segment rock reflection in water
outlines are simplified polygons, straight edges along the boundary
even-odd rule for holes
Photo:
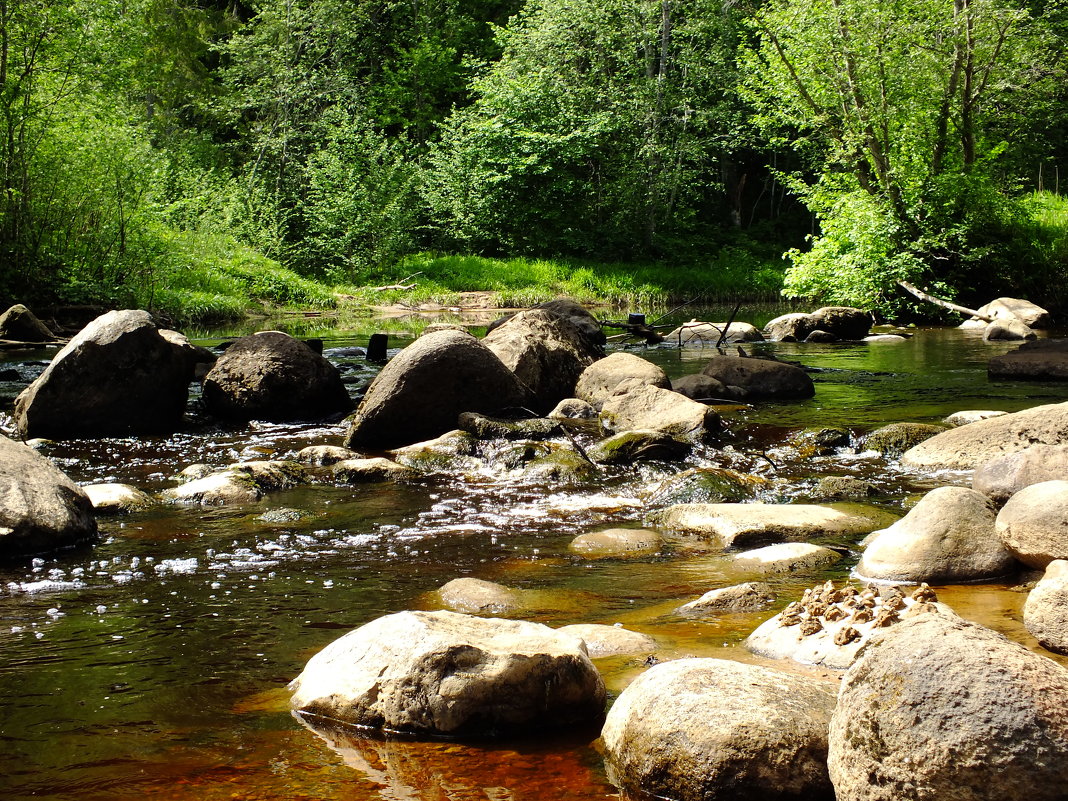
[[[379,787],[378,797],[384,801],[511,801],[616,798],[617,794],[603,774],[599,756],[589,745],[595,733],[584,736],[564,735],[565,743],[549,738],[549,742],[486,744],[464,744],[448,741],[420,741],[374,736],[370,732],[328,724],[326,720],[296,715],[298,721],[318,736],[349,766]]]

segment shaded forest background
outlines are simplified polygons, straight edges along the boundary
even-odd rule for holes
[[[73,0],[0,0],[0,302],[103,303],[153,308],[180,322],[239,315],[253,298],[294,305],[331,305],[338,291],[396,282],[417,272],[431,287],[458,288],[500,272],[518,281],[583,283],[619,295],[776,293],[895,312],[898,277],[970,303],[1012,293],[1058,308],[1068,303],[1068,168],[1067,4],[1062,0],[1016,5],[1000,0],[771,0],[765,2],[689,0]]]

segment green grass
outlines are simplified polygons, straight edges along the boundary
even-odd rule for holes
[[[137,305],[159,313],[177,324],[221,322],[237,319],[251,310],[267,307],[331,308],[336,305],[336,297],[330,289],[317,282],[305,278],[228,236],[222,235],[161,230],[157,247],[161,255],[156,267],[135,290]]]
[[[710,303],[740,300],[778,300],[785,264],[779,260],[762,260],[742,248],[725,248],[703,264],[683,266],[515,258],[497,259],[474,256],[419,254],[406,258],[377,278],[380,285],[407,283],[416,285],[411,289],[380,292],[367,287],[342,286],[337,289],[356,298],[356,302],[379,305],[399,301],[453,303],[461,291],[495,291],[498,307],[524,307],[565,294],[581,302],[649,307],[687,300]]]

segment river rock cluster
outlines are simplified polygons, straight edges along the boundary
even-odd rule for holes
[[[804,431],[784,445],[806,459],[853,447],[919,471],[972,470],[972,488],[957,481],[925,491],[904,515],[866,503],[873,487],[848,476],[819,490],[839,502],[785,503],[767,491],[768,478],[706,464],[679,472],[649,490],[641,527],[606,527],[574,537],[566,557],[580,563],[655,558],[679,545],[722,552],[721,570],[741,578],[664,612],[678,624],[760,615],[745,643],[759,664],[711,658],[659,658],[661,644],[647,634],[618,626],[582,624],[555,629],[522,619],[546,608],[544,596],[470,576],[457,577],[426,595],[434,611],[410,610],[383,616],[351,631],[315,655],[289,686],[291,708],[315,730],[343,726],[414,737],[474,740],[543,731],[600,731],[610,777],[628,793],[681,800],[800,799],[1063,798],[1068,774],[1068,668],[952,612],[932,587],[1034,574],[1022,621],[1044,649],[1068,654],[1068,404],[1050,404],[1011,414],[977,411],[935,426],[904,421],[853,440],[849,431]],[[492,466],[562,486],[645,462],[674,462],[728,442],[721,411],[732,403],[812,397],[816,389],[807,370],[795,364],[721,348],[768,339],[814,342],[864,339],[873,320],[863,311],[834,307],[772,320],[763,333],[739,323],[688,323],[672,334],[683,347],[713,347],[700,373],[674,380],[632,351],[606,352],[601,326],[580,305],[564,299],[503,318],[481,339],[451,327],[428,332],[388,361],[354,406],[336,368],[311,345],[275,331],[237,339],[220,354],[200,349],[138,309],[106,313],[74,336],[16,401],[13,421],[22,439],[147,435],[181,430],[193,381],[200,381],[202,413],[224,422],[346,419],[344,437],[277,458],[239,460],[227,465],[189,465],[169,488],[154,497],[126,484],[76,485],[34,447],[0,436],[0,550],[9,557],[92,543],[98,515],[127,512],[153,504],[242,505],[303,484],[421,481],[432,475],[475,476]],[[608,692],[597,664],[604,659],[626,659],[644,668],[606,711]],[[782,597],[779,580],[789,574],[821,579],[798,596]],[[826,567],[853,557],[853,582],[826,581]],[[24,336],[50,336],[19,314],[8,324]]]

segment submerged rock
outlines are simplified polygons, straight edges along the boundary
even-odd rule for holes
[[[1053,560],[1068,559],[1068,480],[1052,480],[1031,485],[1014,494],[997,515],[995,526],[997,534],[1010,552],[1022,563],[1032,568],[1043,569]]]
[[[481,440],[501,438],[511,440],[539,440],[561,435],[560,426],[557,421],[546,418],[514,419],[498,418],[472,412],[464,412],[459,415],[457,422],[458,428]]]
[[[299,463],[316,467],[329,466],[348,459],[360,458],[360,454],[350,449],[331,445],[316,445],[303,448],[296,454],[295,459]]]
[[[1068,702],[1068,670],[977,624],[938,614],[925,614],[902,622],[876,635],[845,674],[831,723],[828,764],[838,801],[919,801],[923,799],[988,799],[1000,801],[1052,801],[1063,798],[1068,779],[1068,718],[1062,713]]]
[[[984,495],[972,489],[947,486],[930,491],[905,516],[886,529],[874,533],[855,571],[859,577],[878,581],[949,583],[987,580],[1008,575],[1017,569],[1016,561],[995,532],[995,512],[992,502]]]
[[[184,351],[164,337],[154,319],[144,310],[110,311],[90,323],[59,351],[42,374],[25,389],[15,401],[14,418],[17,428],[24,437],[47,437],[52,438],[118,436],[171,433],[181,425],[188,396],[188,386],[193,377],[193,367]]]
[[[220,471],[192,480],[163,492],[160,496],[167,502],[211,506],[254,503],[269,493],[298,486],[307,482],[307,474],[298,463],[286,461],[254,461],[233,464]]]
[[[803,504],[771,504],[759,503],[681,504],[669,507],[654,517],[660,526],[691,534],[713,537],[726,546],[747,546],[772,542],[807,540],[818,536],[867,534],[893,517],[874,509],[855,505],[827,506]]]
[[[476,458],[479,444],[477,438],[465,431],[453,430],[433,439],[398,448],[392,451],[398,463],[425,472],[452,472],[479,468],[483,464]]]
[[[1068,653],[1068,561],[1059,559],[1049,562],[1042,578],[1029,593],[1023,609],[1023,622],[1029,633],[1037,639],[1048,650],[1063,654]]]
[[[299,712],[383,731],[458,737],[498,736],[594,723],[603,718],[605,685],[589,658],[582,640],[534,623],[474,617],[443,612],[403,612],[379,618],[337,640],[315,655],[289,687],[292,707]]]
[[[724,468],[690,468],[665,479],[653,489],[646,499],[646,506],[652,508],[694,503],[736,503],[751,499],[757,489],[766,483],[765,479]]]
[[[700,597],[677,608],[674,613],[684,617],[700,618],[726,613],[754,612],[765,608],[774,602],[775,595],[770,586],[761,582],[747,582],[737,585],[711,590]]]
[[[1068,380],[1068,339],[1049,339],[1024,343],[1016,350],[990,358],[988,365],[988,377],[992,380],[1028,380],[1061,381]]]
[[[873,450],[889,457],[899,457],[908,450],[930,438],[947,430],[945,426],[908,422],[903,422],[887,425],[873,431],[866,436],[863,442],[863,447],[868,450]]]
[[[442,605],[455,612],[477,615],[513,615],[523,609],[522,592],[491,581],[469,577],[462,577],[450,581],[436,590]]]
[[[43,456],[26,446],[0,435],[0,557],[7,557],[47,553],[91,540],[96,536],[97,526],[90,500],[82,489]]]
[[[836,551],[810,543],[782,543],[739,553],[733,557],[733,564],[740,569],[763,573],[776,573],[797,572],[820,569],[841,560],[842,556]]]
[[[373,483],[400,480],[412,477],[418,474],[416,470],[383,457],[360,459],[349,459],[333,464],[333,475],[337,478],[351,484],[362,483]]]
[[[653,461],[677,461],[685,458],[692,450],[692,444],[663,431],[645,430],[630,430],[615,435],[594,444],[586,450],[590,459],[598,464],[615,465],[629,465],[636,462]]]
[[[466,333],[448,330],[421,337],[405,348],[386,365],[372,383],[358,409],[351,418],[344,445],[353,448],[396,448],[437,437],[456,428],[458,416],[463,412],[479,412],[492,415],[509,408],[529,406],[529,395],[512,372],[482,343]]]
[[[827,730],[834,703],[833,687],[815,679],[727,660],[690,658],[666,662],[650,668],[625,689],[611,708],[602,732],[610,778],[622,789],[646,797],[670,798],[679,801],[771,801],[775,799],[833,799],[826,768]]]
[[[904,465],[913,467],[969,469],[999,456],[1024,450],[1036,444],[1061,444],[1068,441],[1068,403],[1039,406],[1023,411],[982,420],[940,433],[905,452],[901,460]]]
[[[825,476],[818,481],[812,492],[813,497],[826,502],[835,501],[863,500],[878,494],[877,488],[870,482],[850,476]]]
[[[569,543],[569,550],[588,559],[631,558],[647,556],[657,554],[663,545],[663,539],[657,532],[647,529],[608,528],[579,535]]]
[[[250,420],[283,421],[319,419],[351,410],[352,403],[337,368],[305,343],[281,332],[267,331],[240,338],[228,347],[205,377],[203,384],[203,400],[208,412],[220,418],[244,421]]]
[[[808,374],[802,369],[786,363],[760,358],[732,356],[714,356],[703,369],[702,373],[716,379],[725,385],[739,387],[745,391],[747,400],[798,399],[812,397],[815,393],[814,384]]]
[[[140,490],[127,484],[117,483],[85,484],[82,489],[90,499],[94,510],[98,514],[112,514],[127,513],[150,507],[155,503],[152,497]]]
[[[618,626],[595,624],[574,624],[558,628],[557,632],[582,639],[586,645],[590,658],[598,658],[612,656],[651,654],[658,650],[658,643],[653,637]]]

